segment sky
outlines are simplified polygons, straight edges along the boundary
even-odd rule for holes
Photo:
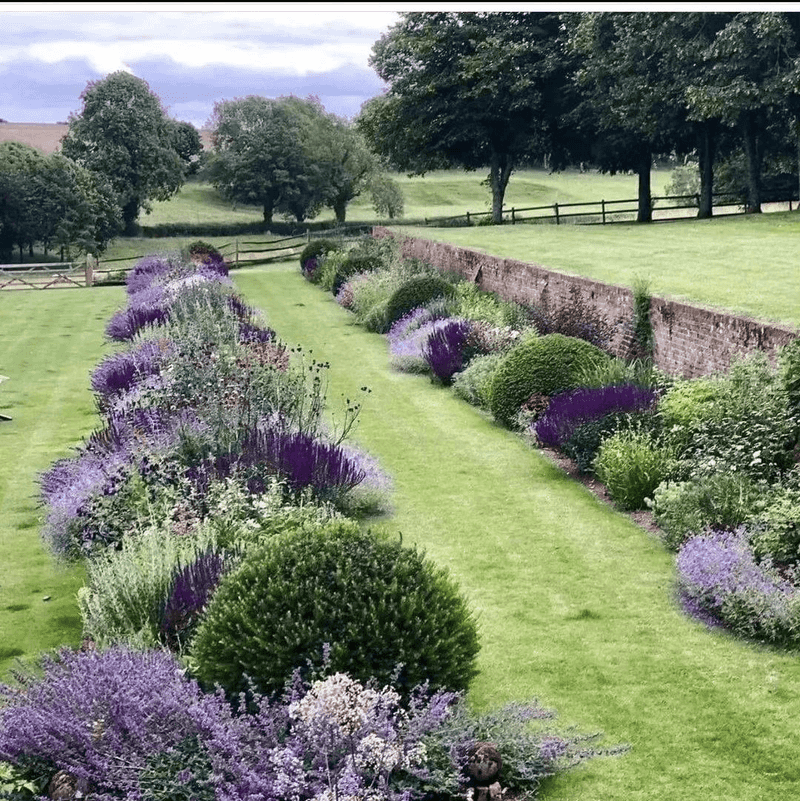
[[[171,117],[205,128],[215,102],[253,95],[276,97],[291,94],[302,97],[317,95],[328,112],[352,119],[365,101],[383,91],[385,86],[368,64],[371,47],[400,17],[389,4],[307,3],[0,3],[0,118],[12,122],[62,123],[83,107],[79,96],[89,83],[123,69],[146,81]]]

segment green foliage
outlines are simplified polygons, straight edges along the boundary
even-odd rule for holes
[[[713,414],[714,404],[717,394],[717,382],[709,377],[676,382],[659,401],[659,413],[664,421],[664,426],[667,430],[677,427],[689,427],[710,418]]]
[[[641,359],[624,360],[619,358],[614,358],[596,364],[592,364],[585,370],[581,370],[578,381],[579,386],[592,387],[600,387],[626,383],[631,383],[655,389],[667,390],[673,385],[673,379],[655,367],[652,360],[647,358]]]
[[[139,775],[138,781],[141,788],[141,801],[215,801],[217,796],[211,778],[213,767],[211,759],[196,735],[186,738],[170,750],[152,755]]]
[[[455,290],[452,284],[439,276],[431,274],[418,276],[410,278],[399,286],[388,300],[387,309],[387,323],[389,327],[406,314],[414,309],[427,304],[433,299],[452,296]]]
[[[651,295],[648,282],[638,277],[633,285],[633,333],[635,357],[647,359],[652,358],[654,349],[654,334],[650,317]]]
[[[472,282],[462,280],[455,283],[455,302],[453,316],[458,316],[477,321],[483,321],[498,327],[508,326],[515,328],[524,328],[525,313],[523,307],[512,301],[502,300],[496,293],[482,291]]]
[[[797,471],[793,473],[794,482],[788,485],[775,488],[761,503],[762,507],[750,515],[746,523],[752,547],[757,557],[761,559],[767,558],[780,565],[795,566],[800,565],[800,487],[796,487]]]
[[[146,82],[125,71],[117,71],[98,81],[89,82],[82,94],[83,108],[80,114],[69,116],[69,129],[62,142],[62,153],[89,170],[105,176],[118,196],[126,229],[130,230],[141,209],[149,210],[152,200],[164,200],[175,194],[184,182],[185,165],[175,147],[174,124],[167,116],[159,100],[150,90]]]
[[[669,183],[664,187],[664,191],[667,196],[675,196],[681,198],[675,201],[675,205],[686,205],[690,204],[699,205],[697,197],[693,199],[680,196],[699,196],[700,188],[700,177],[698,165],[694,163],[688,163],[677,167],[671,172]]]
[[[469,170],[489,168],[488,182],[492,191],[494,222],[502,222],[503,198],[510,175],[518,164],[552,150],[549,134],[556,128],[562,94],[556,89],[566,77],[563,67],[563,50],[558,49],[559,15],[543,13],[411,13],[401,15],[401,20],[374,45],[371,64],[390,89],[363,105],[357,123],[372,148],[394,167],[419,173],[448,166]]]
[[[605,486],[612,500],[623,510],[635,510],[644,508],[646,499],[650,497],[658,486],[669,474],[672,468],[673,455],[670,449],[657,445],[648,432],[628,430],[618,432],[602,442],[594,462],[595,473]]]
[[[490,410],[495,419],[508,427],[514,427],[518,412],[527,399],[535,394],[550,395],[576,387],[578,375],[593,364],[598,364],[610,359],[604,352],[584,340],[564,336],[560,334],[550,334],[544,337],[528,338],[510,350],[496,370],[490,389]]]
[[[301,269],[306,273],[306,263],[312,259],[319,259],[319,257],[325,257],[334,252],[341,250],[343,246],[342,242],[338,240],[328,239],[312,239],[301,251],[299,258]],[[306,276],[315,284],[318,280],[319,271],[315,271],[314,273]]]
[[[780,380],[788,399],[789,407],[795,418],[800,419],[800,338],[796,338],[780,350],[778,359]]]
[[[29,768],[20,767],[4,762],[0,762],[0,798],[10,801],[31,801],[42,796],[46,790],[52,770],[49,766],[37,772],[33,767]]]
[[[4,198],[0,208],[0,253],[10,254],[14,246],[19,247],[21,259],[24,246],[31,252],[35,243],[40,244],[46,254],[50,247],[61,248],[68,259],[73,251],[98,255],[104,251],[109,241],[122,230],[122,213],[116,196],[108,181],[101,174],[93,173],[58,153],[46,156],[32,148],[17,142],[2,142],[0,146],[0,194]]]
[[[614,413],[585,423],[577,428],[569,439],[562,447],[563,452],[573,460],[578,468],[583,473],[592,472],[595,458],[603,441],[618,431],[624,424],[626,415]]]
[[[695,481],[675,482],[668,481],[660,485],[653,493],[651,507],[656,521],[665,533],[665,543],[676,551],[689,536],[700,533],[707,528],[733,530],[758,512],[765,498],[763,488],[744,475],[735,473],[718,473]]]
[[[791,466],[796,435],[797,423],[790,410],[788,396],[778,373],[774,371],[764,353],[756,353],[734,362],[727,375],[678,385],[669,392],[660,404],[666,437],[678,448],[680,458],[686,462],[693,477],[728,471],[744,472],[756,480],[774,481]]]
[[[354,246],[349,249],[338,264],[330,290],[335,294],[348,279],[354,275],[362,273],[369,273],[384,269],[390,268],[396,259],[398,250],[396,241],[392,237],[380,238],[375,238],[368,236],[357,240]]]
[[[372,204],[375,211],[380,217],[387,217],[391,220],[402,217],[404,208],[404,198],[402,190],[399,184],[386,174],[374,176],[370,184],[370,192]]]
[[[323,666],[323,652],[327,653],[326,671],[346,673],[362,682],[374,677],[381,683],[396,683],[406,691],[427,680],[431,686],[465,690],[474,674],[478,644],[475,622],[452,580],[419,552],[394,542],[380,540],[351,521],[334,522],[315,532],[300,532],[271,539],[263,548],[248,555],[238,570],[224,578],[208,607],[189,652],[197,676],[207,687],[219,682],[231,695],[247,689],[247,676],[258,690],[268,693],[280,691],[294,670]]]
[[[176,569],[187,565],[214,544],[207,533],[197,536],[176,536],[170,532],[168,526],[154,526],[135,535],[132,531],[124,538],[121,549],[107,551],[86,562],[87,584],[78,592],[78,602],[84,626],[84,636],[89,636],[101,649],[117,643],[124,643],[136,648],[150,648],[159,646],[158,629],[162,605],[166,599]]]
[[[455,375],[452,386],[455,395],[473,405],[488,411],[489,407],[489,392],[494,374],[503,357],[501,353],[490,353],[490,354],[474,356],[465,369]]]

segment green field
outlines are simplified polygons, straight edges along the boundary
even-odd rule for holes
[[[549,173],[543,170],[521,170],[511,176],[505,199],[505,206],[521,208],[546,204],[636,198],[637,179],[635,175],[605,175],[568,170],[562,173]],[[435,171],[422,176],[409,177],[402,174],[393,176],[401,187],[405,197],[404,219],[410,220],[484,212],[491,208],[491,195],[488,187],[481,185],[486,176],[483,172]],[[222,199],[210,184],[192,182],[186,184],[176,196],[167,201],[155,202],[151,213],[142,215],[138,221],[144,228],[167,224],[227,224],[258,222],[264,219],[260,207],[240,206],[234,207]],[[378,221],[367,195],[354,200],[347,208],[347,220],[351,222]],[[654,170],[652,180],[654,193],[660,194],[669,179],[668,170]],[[329,221],[335,218],[330,209],[325,209],[314,221]]]

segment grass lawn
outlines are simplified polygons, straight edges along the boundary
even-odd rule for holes
[[[6,675],[16,656],[32,657],[41,651],[64,643],[76,644],[80,641],[81,622],[74,594],[83,582],[82,568],[56,564],[40,542],[41,510],[37,502],[38,488],[36,477],[56,459],[67,456],[83,436],[98,426],[89,381],[90,372],[108,350],[102,334],[108,318],[123,302],[122,288],[106,288],[39,291],[9,291],[0,293],[0,321],[3,333],[0,343],[0,373],[10,378],[0,388],[0,412],[13,420],[0,422],[0,550],[3,556],[0,571],[0,676]]]
[[[798,301],[797,256],[800,245],[800,213],[777,212],[767,214],[652,224],[622,224],[602,226],[556,225],[528,225],[458,228],[397,228],[402,234],[447,242],[507,258],[536,263],[555,270],[586,276],[608,283],[631,286],[636,276],[648,279],[652,294],[734,311],[757,318],[800,326],[800,305]]]
[[[482,636],[481,673],[470,694],[475,707],[487,709],[506,701],[536,698],[557,710],[563,723],[606,732],[606,743],[631,743],[632,751],[622,757],[598,760],[548,784],[545,798],[576,801],[692,801],[793,798],[800,775],[800,742],[796,736],[800,702],[800,663],[797,656],[743,643],[687,620],[673,603],[673,559],[658,542],[569,480],[521,440],[425,379],[389,371],[386,340],[357,328],[329,296],[302,280],[296,264],[238,272],[234,281],[250,303],[267,310],[268,321],[288,344],[302,343],[318,359],[331,362],[329,402],[357,395],[359,386],[371,387],[355,437],[392,473],[396,486],[394,515],[372,525],[423,546],[435,560],[451,569],[480,615]]]
[[[583,202],[635,198],[637,193],[637,177],[633,175],[606,175],[569,170],[555,174],[533,169],[516,171],[510,179],[505,199],[505,206],[520,208],[554,203]],[[394,175],[405,196],[404,218],[411,220],[464,214],[468,211],[480,213],[491,208],[491,192],[483,183],[485,172],[433,171],[423,176]],[[230,224],[262,221],[263,215],[260,207],[239,205],[235,208],[221,198],[209,183],[192,182],[184,185],[178,194],[168,201],[154,202],[151,214],[140,216],[139,223],[144,227],[165,224]],[[377,221],[368,194],[353,201],[347,207],[347,220],[351,222]],[[653,170],[653,192],[659,195],[670,178],[667,170]],[[335,219],[332,210],[325,208],[315,220],[326,221]]]

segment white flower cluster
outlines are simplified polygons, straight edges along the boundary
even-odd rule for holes
[[[389,688],[385,688],[380,692],[364,686],[342,673],[337,673],[323,680],[315,682],[301,701],[293,703],[289,708],[290,716],[312,726],[325,726],[335,723],[344,735],[351,736],[365,725],[378,707],[390,708],[399,706],[400,696]]]

